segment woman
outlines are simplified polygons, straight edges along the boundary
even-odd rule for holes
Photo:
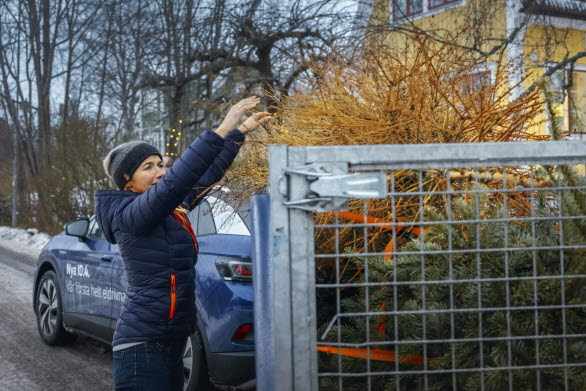
[[[198,137],[166,173],[160,152],[150,144],[138,141],[128,142],[113,149],[104,160],[104,168],[121,191],[96,191],[96,214],[98,223],[111,243],[118,243],[128,283],[121,313],[117,322],[113,340],[113,376],[116,390],[183,390],[183,370],[182,355],[187,338],[195,329],[195,275],[194,266],[197,259],[197,240],[185,213],[200,201],[204,192],[220,179],[235,157],[246,135],[270,119],[269,113],[256,113],[242,123],[241,119],[246,112],[259,104],[260,100],[254,96],[243,100],[231,108],[221,125],[215,132],[207,131]]]

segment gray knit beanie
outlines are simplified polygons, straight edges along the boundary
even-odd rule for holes
[[[125,173],[131,178],[133,174],[142,162],[148,157],[152,155],[156,155],[163,159],[157,148],[145,142],[136,140],[121,144],[110,151],[103,161],[103,165],[107,175],[112,178],[121,191],[128,181],[124,177]]]

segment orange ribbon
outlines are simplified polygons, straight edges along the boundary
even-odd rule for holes
[[[360,358],[374,360],[378,361],[395,362],[397,361],[396,355],[394,351],[379,350],[373,349],[351,348],[327,346],[317,346],[317,351],[333,354],[337,354],[350,357]],[[424,357],[415,355],[407,355],[399,358],[399,362],[409,364],[418,364],[424,362]],[[427,358],[428,362],[433,360],[433,358]]]
[[[393,224],[392,222],[384,219],[374,217],[356,213],[352,212],[332,212],[341,217],[358,223],[377,224]],[[387,244],[384,251],[385,253],[389,253],[393,252],[394,244],[393,238],[391,238]],[[413,226],[411,230],[413,234],[420,235],[422,229],[419,227]],[[380,226],[376,228],[386,231],[393,230],[393,226],[387,225],[389,226]],[[395,232],[397,233],[403,229],[406,225],[396,225]],[[392,260],[393,257],[392,254],[387,254],[382,257],[386,260]],[[401,220],[397,220],[398,223],[404,223]]]

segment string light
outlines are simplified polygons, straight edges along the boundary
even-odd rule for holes
[[[172,134],[169,135],[170,139],[176,139],[173,141],[177,141],[172,145],[177,148],[180,137],[182,133],[180,132],[179,131],[176,135]],[[179,156],[178,153],[168,152],[166,152],[165,155],[170,156]],[[178,131],[176,129],[172,129],[170,130],[174,133]],[[178,120],[178,123],[181,124],[183,123],[183,120]],[[166,143],[166,146],[168,147],[172,144],[170,143]]]

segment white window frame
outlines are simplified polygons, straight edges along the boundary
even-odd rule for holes
[[[571,109],[572,100],[570,95],[570,91],[566,91],[567,99],[567,103],[565,106],[564,111],[567,116],[568,126],[568,130],[570,133],[572,126],[572,107]],[[565,67],[569,71],[575,71],[583,73],[586,73],[586,65],[576,64],[572,67]],[[581,140],[586,139],[586,134],[582,133],[569,134],[571,135],[567,138],[570,140]],[[570,89],[575,87],[571,86]]]
[[[569,126],[571,121],[570,115],[571,117],[570,98],[569,91],[565,90],[565,100],[566,100],[563,104],[563,111],[564,127],[567,120]],[[586,65],[580,64],[574,64],[573,68],[570,64],[563,68],[558,71],[564,71],[564,81],[567,77],[567,72],[572,71],[586,72]],[[545,106],[544,108],[546,115],[546,131],[548,135],[551,135],[551,119]],[[553,62],[545,62],[544,65],[544,70],[546,71],[552,67],[556,66],[559,63]],[[581,140],[585,138],[583,134],[580,134],[575,137],[570,137],[566,139],[570,140]],[[564,132],[570,129],[563,129]]]
[[[467,5],[467,0],[461,0],[451,3],[444,5],[439,6],[432,8],[429,7],[429,0],[423,0],[423,11],[416,14],[409,15],[402,17],[396,17],[395,13],[396,9],[395,5],[397,0],[390,0],[390,25],[398,25],[406,23],[440,13],[449,10],[463,6]]]
[[[490,72],[490,80],[493,85],[496,81],[496,74],[497,62],[490,62],[483,64],[479,64],[471,69],[469,70],[456,73],[451,73],[443,77],[453,78],[457,75],[467,75],[465,74],[474,75],[479,73],[483,73]]]
[[[490,62],[486,64],[480,64],[468,71],[463,72],[464,74],[468,74],[472,75],[480,73],[484,73],[489,72],[490,76],[491,84],[494,84],[496,81],[496,73],[497,63],[495,62]]]

